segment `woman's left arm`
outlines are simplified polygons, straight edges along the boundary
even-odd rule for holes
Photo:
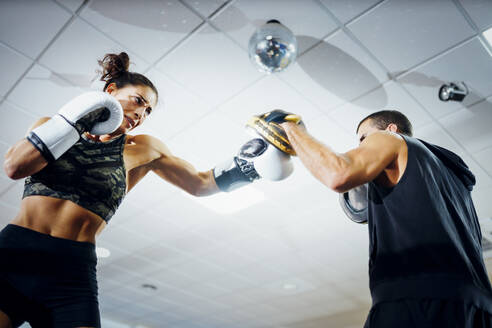
[[[194,166],[188,162],[178,157],[174,156],[165,144],[157,138],[145,135],[136,136],[138,144],[142,145],[148,155],[150,155],[151,160],[143,165],[145,171],[153,171],[160,177],[170,183],[195,196],[205,196],[216,193],[220,191],[215,182],[212,170],[201,172],[196,170]]]

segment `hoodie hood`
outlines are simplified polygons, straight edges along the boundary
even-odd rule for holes
[[[473,187],[476,183],[475,177],[466,164],[457,154],[442,147],[428,143],[422,140],[418,139],[423,145],[427,148],[437,157],[441,160],[443,164],[451,170],[463,183],[468,190],[472,191]]]

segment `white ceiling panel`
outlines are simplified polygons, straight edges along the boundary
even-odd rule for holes
[[[196,157],[207,163],[207,170],[231,158],[237,153],[242,145],[247,141],[252,138],[240,124],[233,122],[218,111],[214,111],[200,119],[197,119],[193,125],[187,128],[175,136],[172,140],[173,147],[171,149],[173,152],[173,148],[178,149],[183,154],[185,159]],[[244,122],[250,117],[245,116]],[[212,126],[217,127],[212,129]]]
[[[183,228],[176,226],[171,220],[156,214],[151,211],[140,210],[140,213],[122,223],[121,227],[128,230],[136,232],[156,242],[163,241],[173,238],[182,234]],[[125,246],[123,242],[121,246]]]
[[[422,104],[428,108],[433,117],[441,117],[449,114],[466,107],[492,94],[492,82],[490,78],[492,74],[492,57],[478,39],[475,38],[470,41],[435,59],[419,67],[415,70],[404,74],[398,81]],[[462,103],[453,101],[443,102],[439,100],[438,95],[439,88],[444,84],[448,84],[451,82],[464,82],[469,90],[469,94]]]
[[[173,270],[169,265],[164,265],[161,269],[151,273],[148,276],[148,278],[160,283],[156,285],[158,288],[157,292],[160,297],[164,297],[167,301],[179,304],[183,304],[171,295],[176,291],[181,292],[180,290],[186,290],[186,287],[195,284],[199,283],[201,279],[194,277],[192,272],[184,273]]]
[[[239,127],[244,127],[246,123],[253,115],[257,115],[268,112],[274,109],[281,109],[290,112],[295,112],[307,120],[314,120],[323,113],[300,94],[291,88],[289,85],[273,76],[269,76],[259,81],[219,107],[219,113],[232,121]]]
[[[189,126],[199,118],[207,114],[211,109],[211,105],[206,103],[205,99],[200,97],[185,89],[154,68],[145,75],[153,82],[159,92],[159,105],[152,113],[148,120],[144,124],[157,133],[156,136],[166,140],[175,135]]]
[[[183,229],[191,229],[205,222],[212,221],[219,215],[196,201],[193,197],[186,195],[182,191],[178,191],[176,196],[166,200],[161,201],[160,204],[156,204],[152,206],[152,210],[156,217],[172,222],[173,225]]]
[[[58,3],[62,6],[68,9],[73,12],[74,12],[81,6],[84,1],[85,0],[53,0]]]
[[[231,240],[241,237],[251,232],[251,230],[242,222],[231,217],[222,217],[218,216],[212,220],[207,220],[199,224],[193,228],[193,232],[198,233],[219,243],[226,243]],[[218,255],[221,258],[216,260],[231,258],[240,254],[230,254],[226,249],[222,249]],[[215,255],[215,252],[211,251],[209,255]]]
[[[474,158],[486,169],[488,174],[492,177],[492,165],[489,164],[492,163],[492,147],[485,149],[473,155]]]
[[[345,23],[364,12],[378,3],[383,1],[379,0],[368,0],[364,1],[356,0],[320,0],[342,23]]]
[[[76,86],[56,75],[51,71],[41,66],[36,64],[30,70],[27,74],[10,94],[7,99],[30,113],[36,117],[52,116],[57,113],[60,108],[66,103],[86,90]],[[26,90],[29,90],[29,96],[26,96]]]
[[[232,271],[238,274],[247,276],[248,279],[256,283],[261,285],[274,283],[278,285],[278,281],[281,281],[292,275],[288,272],[265,266],[259,263],[253,263],[242,266]]]
[[[236,45],[222,33],[215,30],[206,24],[203,28],[157,64],[157,68],[191,90],[197,93],[215,105],[221,103],[232,95],[238,92],[261,76],[250,63],[245,52]]]
[[[18,206],[20,205],[18,200],[22,197],[24,189],[24,181],[22,178],[21,180],[17,180],[12,184],[6,188],[5,189],[0,196],[0,202],[2,202],[8,204],[15,204]],[[14,217],[10,218],[13,219]]]
[[[150,246],[156,242],[146,236],[124,228],[119,226],[112,226],[104,230],[99,237],[100,241],[105,241],[116,246],[124,249],[129,252],[134,252]]]
[[[139,183],[126,194],[125,200],[131,203],[136,207],[142,209],[141,213],[153,210],[153,204],[161,204],[171,198],[177,192],[182,192],[174,186],[168,183],[153,172],[149,172]]]
[[[297,38],[299,51],[300,54],[316,43],[329,33],[336,29],[336,24],[317,1],[309,0],[302,1],[288,0],[284,1],[280,4],[275,0],[240,0],[235,2],[213,19],[213,24],[234,38],[243,49],[247,49],[249,40],[257,28],[272,19],[276,19],[289,28]]]
[[[58,32],[71,16],[69,13],[52,1],[46,0],[37,1],[29,0],[5,0],[0,2],[0,40],[6,43],[30,57],[33,58],[37,57]]]
[[[492,2],[488,0],[459,0],[461,4],[465,9],[479,29],[484,29],[488,27],[492,26]]]
[[[432,120],[431,116],[404,91],[399,84],[390,80],[381,87],[358,99],[351,103],[348,103],[338,108],[329,114],[339,124],[349,131],[355,134],[356,129],[360,121],[368,115],[378,110],[388,109],[389,110],[396,110],[400,111],[408,117],[414,128],[430,123]]]
[[[0,179],[1,177],[0,183],[1,189],[0,187],[0,192],[2,192],[5,187],[10,184],[14,182],[15,181],[7,177],[5,170],[0,170]],[[10,144],[2,142],[0,142],[0,158],[4,158],[7,152],[10,147]]]
[[[483,165],[472,157],[467,155],[462,156],[463,161],[467,164],[469,168],[475,176],[476,182],[475,188],[481,189],[486,188],[492,186],[492,176],[484,168],[488,168],[488,165]]]
[[[10,203],[0,202],[0,229],[3,229],[3,227],[10,223],[10,222],[17,214],[20,208],[12,206],[11,207]],[[3,179],[0,183],[2,184],[2,187],[0,193],[1,195],[6,190],[2,190],[5,185],[3,181]]]
[[[240,267],[250,264],[257,260],[252,257],[241,254],[230,248],[227,244],[223,243],[220,248],[215,248],[200,254],[199,258],[206,262],[220,267],[228,271],[228,272],[232,272]]]
[[[358,146],[358,139],[355,133],[355,128],[348,130],[332,119],[330,115],[323,115],[318,117],[313,121],[305,121],[307,131],[315,138],[322,143],[327,145],[337,152],[345,152]],[[298,166],[302,169],[302,166]]]
[[[440,121],[447,130],[470,152],[477,152],[486,148],[492,146],[492,132],[490,128],[490,124],[492,121],[492,97],[471,107],[462,109],[455,113],[440,119]]]
[[[28,113],[17,107],[13,104],[5,100],[0,106],[0,112],[4,118],[9,118],[0,120],[0,128],[2,131],[2,135],[0,136],[0,140],[8,145],[12,145],[25,136],[27,132],[31,125],[35,123],[37,119],[34,115]]]
[[[451,0],[444,0],[410,2],[405,0],[390,0],[379,6],[374,10],[349,24],[349,28],[364,45],[390,70],[392,74],[403,71],[473,35],[473,31]],[[436,25],[436,17],[440,23]]]
[[[194,232],[188,231],[178,235],[170,236],[160,243],[164,244],[197,257],[200,257],[201,254],[214,249],[221,245],[212,239],[206,236],[203,236]]]
[[[247,273],[240,275],[232,273],[227,271],[216,275],[217,276],[210,277],[206,282],[210,284],[226,290],[227,294],[224,295],[239,295],[245,298],[245,300],[241,300],[240,303],[250,304],[254,302],[254,299],[243,294],[242,293],[245,289],[249,290],[255,283],[247,279]],[[251,300],[251,303],[247,301],[247,300]]]
[[[12,87],[18,80],[31,64],[32,62],[31,60],[8,47],[0,43],[0,69],[3,71],[2,78],[0,81],[0,97],[3,97]]]
[[[472,196],[477,213],[479,218],[488,218],[492,217],[492,203],[490,200],[490,196],[492,193],[492,186],[487,188],[477,189],[472,192]],[[490,272],[490,267],[488,267],[488,271]]]
[[[324,40],[299,58],[296,65],[279,76],[314,102],[324,111],[328,111],[339,105],[352,100],[388,80],[388,76],[374,60],[348,37],[344,32],[339,31]]]
[[[487,187],[492,183],[490,175],[482,169],[483,168],[474,161],[465,151],[462,146],[457,143],[449,132],[447,132],[437,124],[432,124],[416,129],[414,135],[415,137],[451,150],[461,157],[470,168],[475,175],[477,180],[477,187]]]
[[[291,248],[283,241],[279,238],[275,238],[274,236],[270,236],[254,235],[252,234],[248,236],[237,240],[229,242],[228,246],[232,249],[245,256],[253,257],[258,260],[264,259],[270,257],[284,255],[284,254],[292,252],[292,248]]]
[[[48,50],[41,57],[40,62],[45,65],[54,72],[60,75],[65,79],[80,87],[89,88],[97,75],[96,71],[100,69],[96,60],[102,59],[105,53],[117,53],[124,51],[129,54],[131,63],[130,70],[141,71],[145,70],[149,64],[142,59],[135,55],[128,49],[116,43],[81,19],[75,19],[66,29]]]
[[[208,17],[213,13],[225,3],[228,1],[224,0],[184,0],[184,2],[200,13],[202,15],[205,17]]]
[[[93,0],[86,6],[80,15],[100,30],[109,35],[149,62],[154,63],[203,21],[195,15],[177,0],[170,1],[148,0],[135,2],[131,0]]]
[[[419,127],[414,130],[414,137],[424,140],[430,143],[438,145],[454,152],[461,156],[463,153],[463,148],[450,136],[449,132],[445,131],[441,126],[435,123],[434,123]]]

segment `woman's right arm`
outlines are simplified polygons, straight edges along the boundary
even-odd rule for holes
[[[20,179],[36,173],[45,167],[48,163],[46,159],[41,154],[26,138],[24,138],[11,147],[10,147],[5,156],[4,165],[4,169],[8,177],[12,179]],[[43,117],[33,124],[28,131],[28,132],[41,125],[50,119],[49,117]]]

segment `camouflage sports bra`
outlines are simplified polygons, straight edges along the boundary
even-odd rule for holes
[[[98,215],[108,223],[126,194],[126,172],[123,159],[123,153],[126,135],[123,135],[115,139],[107,142],[95,142],[83,136],[80,140],[57,160],[35,174],[26,178],[24,189],[23,198],[33,195],[40,195],[69,200]]]

